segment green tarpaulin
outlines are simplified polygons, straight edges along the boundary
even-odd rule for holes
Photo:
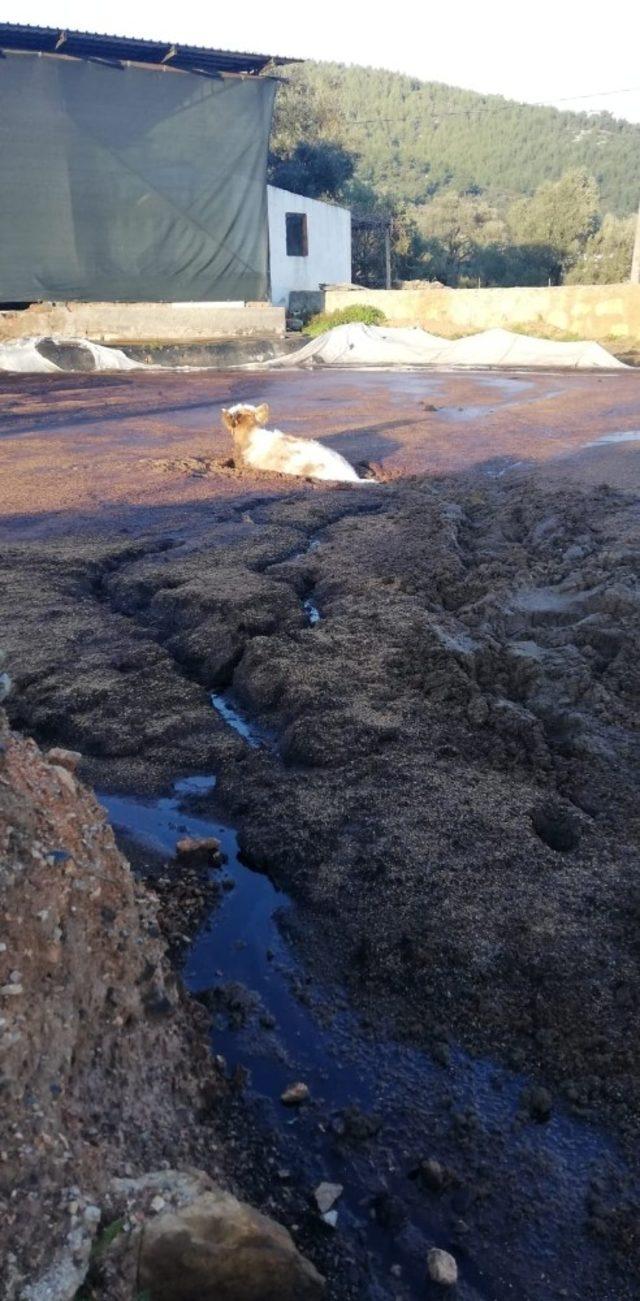
[[[266,197],[266,162],[275,84],[270,78],[208,76],[138,66],[6,52],[0,59],[0,302],[79,299],[89,301],[185,301],[258,300],[268,295],[268,247]]]

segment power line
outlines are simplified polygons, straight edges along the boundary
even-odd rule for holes
[[[482,105],[472,106],[462,109],[440,109],[433,105],[426,107],[421,118],[408,118],[403,116],[387,117],[378,116],[369,119],[347,118],[347,125],[371,125],[383,123],[388,124],[402,123],[415,126],[422,124],[424,116],[430,115],[437,118],[448,117],[490,114],[502,112],[512,112],[517,108],[540,108],[553,109],[556,105],[542,102],[525,102],[510,100],[511,101],[494,105]],[[640,93],[640,86],[561,97],[557,102],[571,102],[602,97],[610,97],[623,94]]]
[[[585,99],[605,97],[621,94],[637,93],[640,91],[640,87],[636,86],[596,92],[571,96],[557,97],[557,102],[565,102],[574,101],[580,99]]]

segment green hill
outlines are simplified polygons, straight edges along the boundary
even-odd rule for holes
[[[624,215],[636,210],[640,196],[640,127],[602,113],[594,115],[533,106],[435,83],[424,83],[409,77],[383,70],[308,62],[286,74],[311,92],[311,97],[330,107],[335,119],[334,137],[357,154],[356,178],[380,194],[415,205],[427,202],[441,187],[481,194],[500,207],[517,197],[532,194],[543,181],[557,179],[570,169],[585,168],[599,183],[602,211]]]

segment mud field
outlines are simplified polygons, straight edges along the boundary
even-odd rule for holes
[[[620,1301],[640,1297],[640,1174],[637,1151],[640,1094],[638,802],[640,375],[631,371],[608,375],[235,374],[1,377],[0,636],[16,686],[7,704],[12,723],[41,742],[76,748],[135,868],[158,886],[173,954],[187,986],[212,1014],[212,1050],[224,1056],[240,1090],[232,1140],[238,1179],[248,1196],[280,1217],[327,1276],[332,1300],[438,1297],[443,1291],[426,1280],[426,1253],[434,1244],[454,1252],[460,1273],[456,1296],[494,1301]],[[221,404],[269,400],[275,425],[321,438],[381,480],[377,489],[334,488],[239,472],[218,422]],[[227,865],[211,882],[176,871],[172,846],[185,830],[222,839]],[[304,1211],[312,1187],[327,1177],[343,1185],[336,1228]],[[279,1093],[293,1079],[309,1083],[310,1102],[294,1112],[280,1106]]]

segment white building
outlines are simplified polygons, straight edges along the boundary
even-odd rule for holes
[[[317,291],[322,284],[349,284],[351,280],[351,215],[349,209],[303,196],[276,187],[268,186],[268,216],[270,255],[271,299],[273,304],[287,306],[290,292],[294,290]]]

